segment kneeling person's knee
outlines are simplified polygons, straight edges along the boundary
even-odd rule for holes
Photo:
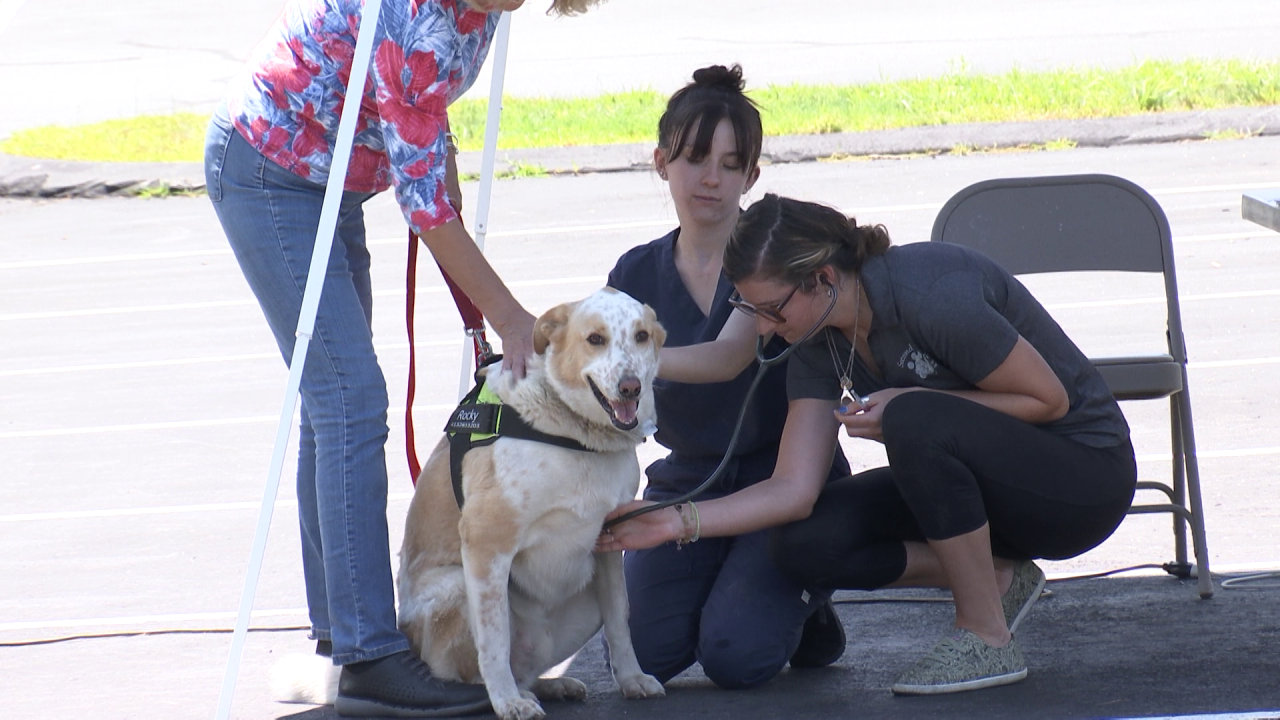
[[[760,685],[775,677],[788,660],[784,647],[770,648],[747,637],[743,628],[727,629],[715,637],[704,637],[699,648],[699,661],[706,676],[719,687],[726,689],[749,689]]]

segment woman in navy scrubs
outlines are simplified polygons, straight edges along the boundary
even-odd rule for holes
[[[668,184],[681,226],[663,237],[623,254],[609,277],[609,284],[652,306],[668,334],[655,394],[659,428],[655,439],[672,452],[647,468],[646,500],[675,498],[698,486],[719,465],[756,369],[752,366],[725,383],[691,384],[702,376],[697,363],[680,353],[681,347],[713,342],[735,357],[754,348],[755,324],[728,304],[733,287],[722,272],[722,254],[739,216],[741,199],[758,178],[763,133],[759,113],[744,93],[740,66],[703,68],[694,73],[693,82],[673,95],[659,123],[659,145],[653,156],[658,173]],[[625,569],[631,608],[631,631],[642,668],[665,682],[698,661],[707,677],[723,688],[750,688],[771,679],[789,662],[794,667],[820,667],[836,661],[844,650],[844,635],[826,592],[804,586],[782,574],[769,559],[767,531],[696,541],[696,505],[688,502],[678,509],[691,531],[685,541],[626,553]],[[773,472],[787,409],[784,367],[771,369],[751,402],[731,466],[719,482],[698,497],[698,501],[725,495],[768,478]],[[832,457],[830,478],[843,477],[850,471],[839,450]],[[778,338],[769,349],[771,356],[785,347]]]

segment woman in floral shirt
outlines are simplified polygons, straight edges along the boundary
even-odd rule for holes
[[[303,564],[312,631],[320,651],[342,667],[336,704],[340,714],[409,716],[486,710],[489,705],[483,687],[445,683],[431,677],[396,626],[386,513],[387,477],[385,460],[388,396],[371,339],[372,295],[361,204],[374,194],[393,186],[405,218],[447,272],[484,313],[501,338],[507,362],[519,376],[532,349],[533,318],[508,291],[457,219],[461,201],[446,108],[472,85],[486,57],[501,12],[518,9],[525,0],[384,0],[375,32],[370,74],[366,81],[325,284],[303,375],[297,494],[303,546]],[[207,137],[205,162],[208,193],[244,275],[261,306],[285,360],[289,360],[364,4],[363,0],[290,0],[215,114]],[[553,0],[551,11],[561,15],[579,14],[600,0]]]

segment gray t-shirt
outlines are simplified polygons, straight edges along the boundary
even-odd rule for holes
[[[1021,334],[1042,356],[1064,385],[1070,401],[1067,415],[1041,427],[1093,447],[1114,447],[1129,437],[1128,424],[1098,371],[1019,281],[983,254],[957,245],[927,242],[891,247],[885,254],[867,259],[859,274],[874,316],[867,343],[884,379],[875,377],[858,357],[850,377],[859,396],[890,387],[921,387],[946,390],[973,389],[1005,360]],[[788,364],[788,398],[840,399],[838,362],[843,369],[851,346],[843,334],[828,327],[797,347]]]

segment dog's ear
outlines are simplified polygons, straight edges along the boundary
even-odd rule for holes
[[[533,341],[535,353],[540,355],[544,353],[549,345],[558,334],[562,333],[567,325],[572,310],[579,303],[565,303],[552,308],[539,317],[535,325]]]
[[[644,321],[649,330],[651,339],[654,345],[655,352],[661,349],[665,343],[666,337],[666,331],[659,322],[657,318],[656,313],[651,307],[646,304],[644,306]]]

